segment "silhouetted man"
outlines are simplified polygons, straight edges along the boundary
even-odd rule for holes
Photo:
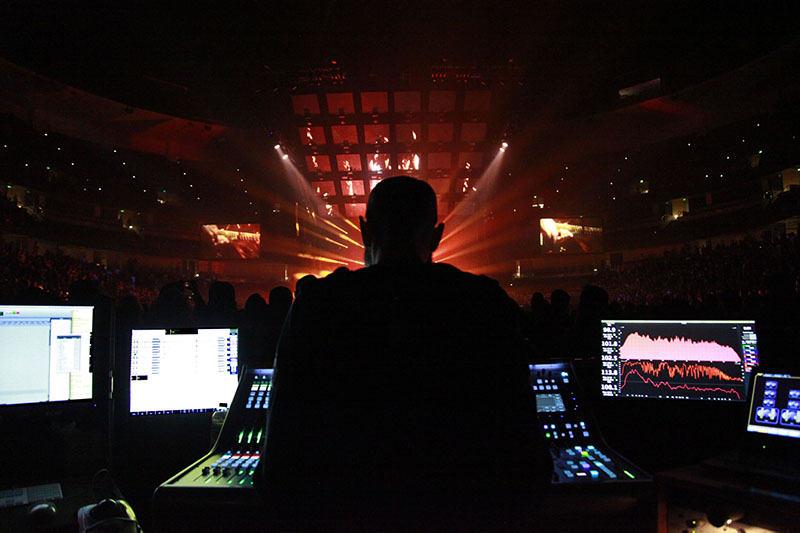
[[[530,498],[537,480],[546,479],[549,462],[536,442],[534,401],[517,325],[519,309],[494,280],[430,261],[443,235],[444,224],[437,224],[436,195],[427,183],[405,176],[385,179],[372,190],[361,229],[367,267],[353,272],[342,268],[327,277],[304,282],[289,313],[276,357],[276,373],[265,450],[260,466],[262,491],[274,513],[292,508],[297,516],[345,520],[471,520],[477,516],[493,520],[501,516],[503,507]]]

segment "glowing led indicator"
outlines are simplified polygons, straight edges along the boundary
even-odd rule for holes
[[[635,476],[628,471],[627,470],[623,470],[623,471],[629,478],[634,479],[635,479]]]

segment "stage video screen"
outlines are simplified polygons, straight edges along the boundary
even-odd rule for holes
[[[561,218],[543,218],[539,220],[540,242],[542,253],[550,254],[571,253],[598,253],[603,251],[603,231],[602,220],[598,218],[565,217]]]
[[[602,342],[601,387],[603,395],[616,397],[746,401],[748,375],[759,362],[755,321],[642,321],[602,320]]]
[[[222,405],[229,406],[238,385],[238,328],[183,328],[179,329],[151,329],[133,330],[131,339],[130,416],[214,412]]]
[[[800,438],[800,377],[787,375],[765,374],[760,373],[755,375],[753,382],[753,392],[750,406],[747,431],[783,437]]]
[[[208,224],[201,227],[201,251],[204,257],[210,259],[256,259],[260,257],[261,234],[260,224]]]
[[[16,306],[2,305],[0,309],[0,405],[11,405],[78,400],[88,400],[92,397],[91,346],[94,308],[89,306]]]

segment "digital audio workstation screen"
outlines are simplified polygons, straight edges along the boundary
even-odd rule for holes
[[[185,328],[161,330],[132,330],[131,352],[130,412],[132,416],[211,412],[219,408],[221,404],[230,405],[238,384],[237,368],[238,364],[238,330],[234,328]]]
[[[603,396],[738,401],[745,401],[749,373],[758,362],[757,340],[754,321],[626,321],[602,320],[602,392]]]
[[[91,345],[93,306],[0,306],[0,404],[7,405],[92,399]]]
[[[800,438],[800,377],[785,375],[763,374],[755,374],[753,382],[753,393],[750,406],[747,431],[785,437]]]

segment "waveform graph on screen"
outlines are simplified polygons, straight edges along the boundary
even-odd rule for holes
[[[711,399],[741,401],[745,399],[745,382],[742,364],[743,358],[734,341],[722,335],[718,338],[708,339],[694,339],[679,333],[664,335],[634,331],[626,335],[619,348],[619,393],[628,396],[657,397],[673,397],[697,399]]]

